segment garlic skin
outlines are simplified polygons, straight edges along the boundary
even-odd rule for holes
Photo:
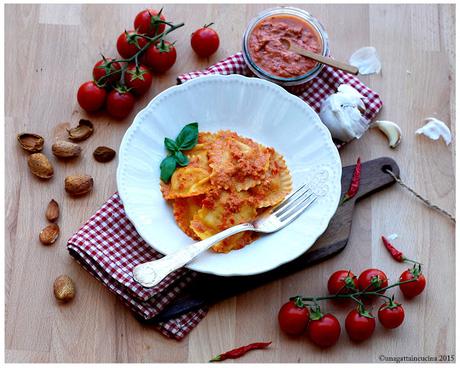
[[[401,140],[402,133],[400,128],[396,123],[389,121],[381,120],[383,121],[377,121],[371,125],[374,127],[378,128],[382,133],[384,133],[388,140],[389,147],[394,148],[398,146]]]
[[[349,63],[354,66],[358,68],[361,75],[378,74],[381,70],[381,63],[376,50],[375,47],[364,47],[357,50],[353,53],[349,59]]]
[[[386,238],[390,241],[392,241],[398,238],[398,234],[397,233],[393,233],[389,235]]]
[[[368,128],[367,120],[362,117],[361,112],[365,110],[365,106],[362,100],[364,97],[354,88],[345,84],[338,86],[338,92],[331,95],[322,102],[319,115],[323,123],[327,126],[331,133],[332,137],[344,142],[348,142],[355,138],[360,138]]]
[[[422,134],[429,138],[433,140],[438,140],[441,136],[447,145],[451,144],[452,136],[450,130],[444,122],[438,119],[433,117],[429,117],[423,121],[427,123],[423,127],[419,128],[415,133],[418,135]]]

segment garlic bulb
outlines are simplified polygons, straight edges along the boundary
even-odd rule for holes
[[[364,47],[355,51],[350,58],[349,61],[350,64],[357,67],[361,75],[378,74],[381,69],[381,63],[378,56],[376,49],[373,47]]]
[[[422,134],[433,140],[438,140],[441,136],[448,146],[451,142],[452,138],[450,130],[445,123],[433,117],[429,117],[424,120],[426,123],[423,127],[418,129],[415,133],[419,135]]]
[[[348,142],[355,138],[360,138],[368,128],[367,120],[362,117],[361,113],[365,110],[365,106],[362,100],[364,97],[354,88],[345,84],[338,86],[338,92],[331,95],[322,102],[319,116],[324,124],[327,126],[331,133],[332,137],[340,140],[344,142]]]

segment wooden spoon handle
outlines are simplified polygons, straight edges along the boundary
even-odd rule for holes
[[[338,61],[309,51],[299,47],[291,43],[290,50],[326,65],[328,65],[334,68],[339,69],[354,75],[358,75],[360,70],[356,67],[349,64]]]

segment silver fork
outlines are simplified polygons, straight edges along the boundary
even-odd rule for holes
[[[170,273],[182,267],[191,261],[197,256],[211,247],[218,242],[232,235],[245,231],[253,231],[261,233],[270,233],[275,232],[285,227],[299,217],[318,197],[310,188],[306,183],[291,194],[282,202],[272,209],[268,210],[251,223],[245,223],[234,226],[203,240],[187,246],[174,253],[167,255],[160,259],[137,265],[133,270],[133,279],[145,287],[152,287],[156,285]]]

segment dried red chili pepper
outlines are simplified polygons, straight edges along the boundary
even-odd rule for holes
[[[258,349],[262,349],[267,347],[271,344],[271,340],[270,342],[258,342],[254,343],[234,349],[216,356],[211,359],[210,362],[222,361],[228,359],[235,359],[240,357],[252,350]]]
[[[382,236],[381,238],[386,248],[389,252],[393,258],[399,262],[403,262],[407,259],[406,258],[401,251],[397,250],[389,241],[386,237]]]
[[[356,164],[351,181],[351,183],[349,188],[347,192],[344,196],[341,202],[341,204],[345,203],[345,202],[354,197],[357,193],[359,189],[361,172],[361,162],[360,157],[359,157]]]

